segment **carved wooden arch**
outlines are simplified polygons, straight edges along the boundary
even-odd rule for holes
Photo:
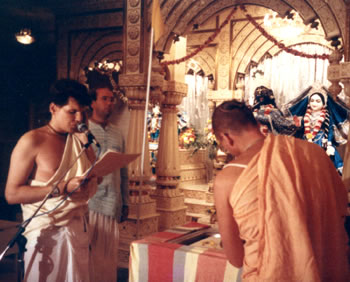
[[[248,48],[243,48],[237,51],[237,55],[232,58],[232,73],[235,74],[232,81],[232,89],[235,89],[234,84],[236,80],[237,82],[238,77],[238,73],[245,74],[247,71],[251,62],[259,63],[261,59],[267,55],[274,56],[282,50],[269,41],[265,40],[263,44],[261,44],[258,49],[254,47],[255,43],[251,44]],[[320,43],[317,39],[312,37],[307,37],[296,40],[290,40],[284,42],[287,47],[303,44],[310,43],[316,43],[329,48],[330,47],[325,44]],[[256,40],[256,44],[260,44],[259,40]]]
[[[305,24],[308,24],[314,20],[319,18],[321,25],[325,32],[325,36],[327,40],[331,40],[334,37],[339,37],[344,38],[346,33],[346,6],[343,0],[338,0],[327,1],[319,0],[313,0],[312,4],[306,3],[309,1],[293,0],[285,0],[285,2],[298,12],[304,21]]]
[[[223,1],[203,0],[199,1],[193,0],[181,1],[181,6],[178,1],[163,0],[161,6],[161,11],[166,27],[165,34],[160,38],[156,44],[156,48],[167,53],[171,45],[173,34],[182,35],[186,34],[192,29],[194,24],[203,24],[210,18],[224,10],[232,8],[236,5],[240,4],[247,5],[255,5],[262,6],[275,11],[282,17],[286,15],[292,9],[296,10],[304,21],[307,24],[318,18],[325,32],[326,39],[329,40],[334,37],[342,37],[345,33],[346,7],[344,2],[339,0],[331,1],[327,1],[333,3],[326,3],[320,0],[314,0],[311,4],[306,1],[298,0],[272,0],[230,1]]]
[[[258,63],[262,58],[268,54],[272,56],[281,49],[277,47],[269,40],[247,20],[244,19],[238,12],[232,20],[232,33],[231,46],[232,54],[231,52],[230,85],[230,89],[235,89],[235,86],[241,75],[246,73],[249,67],[252,62]],[[315,30],[307,35],[299,36],[296,38],[288,39],[284,39],[283,42],[287,47],[304,43],[311,42],[330,47],[330,42],[325,39],[321,30],[316,32]],[[258,24],[262,22],[262,17],[268,10],[264,8],[259,11],[256,11],[257,20]],[[252,7],[247,7],[248,13],[252,15]]]
[[[72,43],[71,47],[72,47],[71,55],[72,60],[70,74],[71,77],[77,79],[82,82],[86,81],[84,70],[87,67],[92,66],[96,62],[102,62],[106,60],[114,61],[118,61],[122,59],[123,53],[123,46],[122,42],[123,38],[123,32],[121,28],[114,28],[112,29],[107,29],[91,31],[77,35],[79,37],[83,37],[83,39],[79,45]]]
[[[235,89],[235,84],[238,80],[240,74],[244,74],[248,72],[249,67],[252,62],[258,63],[267,55],[274,56],[281,52],[281,50],[270,42],[265,40],[265,43],[257,50],[252,47],[253,45],[246,49],[238,50],[236,58],[232,58],[232,62],[233,69],[232,67],[233,78],[231,82],[231,89]],[[286,42],[285,43],[287,47],[303,44],[310,43],[316,43],[309,38],[305,39],[303,39]],[[325,47],[330,47],[323,44],[317,43]]]
[[[205,74],[206,75],[213,74],[214,76],[215,72],[215,64],[216,66],[215,60],[216,59],[211,56],[212,55],[204,51],[201,52],[193,58],[193,59],[199,67]],[[186,71],[187,74],[188,69],[191,69],[191,65],[189,62],[186,66],[187,70]]]

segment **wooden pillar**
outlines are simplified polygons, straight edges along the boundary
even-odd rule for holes
[[[337,49],[336,49],[334,50],[333,50],[329,57],[329,64],[327,72],[327,78],[331,83],[330,87],[328,89],[329,91],[332,95],[334,99],[335,99],[337,95],[341,92],[342,88],[340,84],[339,83],[341,78],[340,77],[340,70],[339,65],[340,67],[340,62],[343,56],[341,52]]]
[[[126,149],[127,153],[142,153],[144,117],[145,119],[145,109],[147,81],[147,74],[149,42],[149,35],[146,22],[150,20],[147,17],[148,13],[143,1],[126,0],[124,9],[125,13],[124,19],[123,62],[123,72],[119,77],[119,85],[125,92],[128,99],[128,105],[130,112],[130,119]],[[141,171],[141,157],[140,157],[128,165],[129,185],[129,215],[127,221],[120,224],[120,236],[119,259],[121,267],[128,267],[129,253],[129,249],[130,243],[134,240],[142,238],[158,231],[158,222],[159,216],[156,211],[156,201],[150,198],[150,191],[152,188],[145,182],[150,178],[151,174],[149,155],[148,139],[146,137],[145,152],[143,166],[143,174]]]
[[[180,181],[180,160],[178,138],[177,115],[177,106],[181,103],[182,99],[187,93],[187,85],[180,82],[171,81],[164,84],[163,95],[164,93],[164,99],[161,106],[162,120],[160,131],[156,169],[157,179],[156,181],[157,187],[156,191],[152,197],[157,200],[157,211],[160,215],[159,224],[159,229],[163,230],[176,225],[181,225],[185,223],[186,219],[186,208],[184,204],[184,196],[180,191],[178,185]]]
[[[346,20],[346,32],[344,40],[344,54],[345,62],[341,64],[340,74],[341,80],[344,86],[344,91],[349,101],[350,101],[350,1],[347,1]],[[349,194],[348,198],[350,202],[350,135],[349,133],[344,157],[344,161],[343,174],[342,178],[345,185],[348,190]],[[350,211],[348,207],[348,216],[350,216]],[[350,108],[350,104],[349,102],[347,104]]]

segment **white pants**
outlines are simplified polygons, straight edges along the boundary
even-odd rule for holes
[[[28,241],[26,245],[27,250],[24,255],[25,267],[25,274],[24,281],[32,282],[55,281],[77,282],[79,281],[90,282],[88,270],[89,264],[89,238],[87,228],[88,227],[83,218],[75,218],[65,226],[59,227],[52,226],[46,229],[42,229],[39,236],[36,240]]]
[[[90,261],[91,263],[90,269],[91,273],[91,282],[116,282],[117,280],[118,257],[119,237],[119,230],[117,221],[113,218],[90,210],[89,215],[89,227],[90,233],[91,255]]]

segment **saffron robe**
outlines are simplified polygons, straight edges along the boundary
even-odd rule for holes
[[[237,180],[230,195],[230,203],[233,209],[233,215],[239,227],[240,236],[245,242],[244,246],[243,281],[349,281],[349,267],[346,254],[348,240],[344,225],[347,203],[347,192],[330,159],[320,147],[314,144],[291,137],[282,135],[276,136],[269,135],[264,142],[262,149],[249,163]]]

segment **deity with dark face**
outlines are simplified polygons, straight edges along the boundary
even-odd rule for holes
[[[284,117],[282,113],[277,107],[275,101],[274,95],[272,90],[264,86],[260,86],[255,89],[254,96],[254,102],[253,109],[255,117],[261,125],[261,130],[265,135],[271,132],[275,134],[294,135],[297,129],[297,127],[292,119],[288,119]]]

